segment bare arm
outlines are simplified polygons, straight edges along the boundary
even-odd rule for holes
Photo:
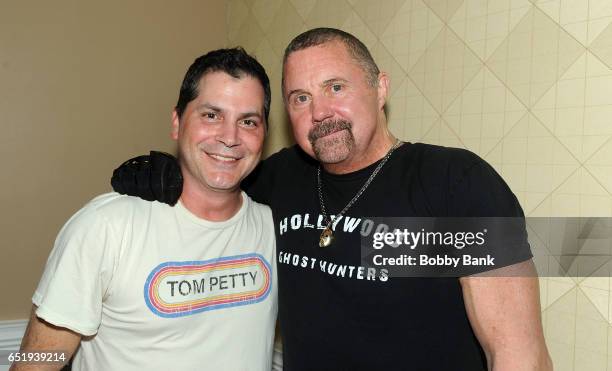
[[[540,314],[539,291],[538,279],[532,261],[531,260],[500,269],[492,274],[460,278],[467,313],[472,327],[485,352],[489,370],[498,371],[552,371],[552,363],[545,344]]]
[[[21,346],[20,352],[37,351],[35,352],[45,351],[52,352],[54,351],[66,353],[66,362],[70,359],[80,343],[81,335],[65,328],[54,326],[37,317],[35,313],[37,306],[33,306],[30,318]],[[65,365],[58,363],[36,364],[18,363],[14,363],[11,367],[9,371],[22,371],[37,370],[44,371],[59,370]]]

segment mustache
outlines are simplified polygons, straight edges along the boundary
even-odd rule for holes
[[[320,138],[339,131],[344,130],[352,130],[352,125],[349,121],[341,119],[333,120],[324,121],[316,125],[311,128],[308,134],[308,138],[311,143]]]

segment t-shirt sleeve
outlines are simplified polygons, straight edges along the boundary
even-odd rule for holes
[[[94,208],[86,206],[71,218],[61,230],[46,264],[42,277],[31,301],[38,307],[36,313],[38,317],[56,326],[67,328],[85,336],[95,335],[100,324],[103,298],[106,294],[111,280],[114,263],[113,251],[117,246],[111,227],[104,217]]]
[[[518,200],[501,176],[487,163],[474,154],[469,153],[469,160],[463,162],[463,166],[455,166],[456,171],[451,171],[448,205],[448,213],[450,217],[472,218],[478,225],[479,229],[488,229],[487,244],[483,254],[490,254],[496,258],[495,268],[499,268],[527,260],[532,257],[527,234],[523,211]]]
[[[477,217],[523,217],[524,213],[516,197],[502,178],[491,166],[482,159],[477,158],[474,162],[464,168],[463,172],[450,181],[451,185],[449,199],[449,215],[454,216]]]

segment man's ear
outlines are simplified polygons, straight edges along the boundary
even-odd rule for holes
[[[180,123],[179,121],[179,117],[177,112],[176,109],[173,109],[172,116],[171,134],[171,138],[174,140],[178,140],[179,128]]]
[[[378,84],[377,89],[379,110],[382,110],[386,102],[388,96],[389,88],[390,81],[388,75],[384,72],[380,72],[378,76]]]

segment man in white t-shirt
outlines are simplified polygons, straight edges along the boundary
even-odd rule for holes
[[[260,158],[265,134],[270,102],[269,80],[262,66],[241,49],[220,49],[199,57],[187,71],[172,119],[172,138],[178,141],[183,188],[179,202],[175,206],[112,193],[97,197],[73,216],[60,232],[33,298],[33,311],[22,345],[22,352],[65,352],[68,359],[74,354],[73,370],[270,370],[277,307],[274,227],[270,209],[251,200],[239,187],[241,180],[253,170]],[[12,370],[62,368],[59,363],[41,365],[14,363]]]

